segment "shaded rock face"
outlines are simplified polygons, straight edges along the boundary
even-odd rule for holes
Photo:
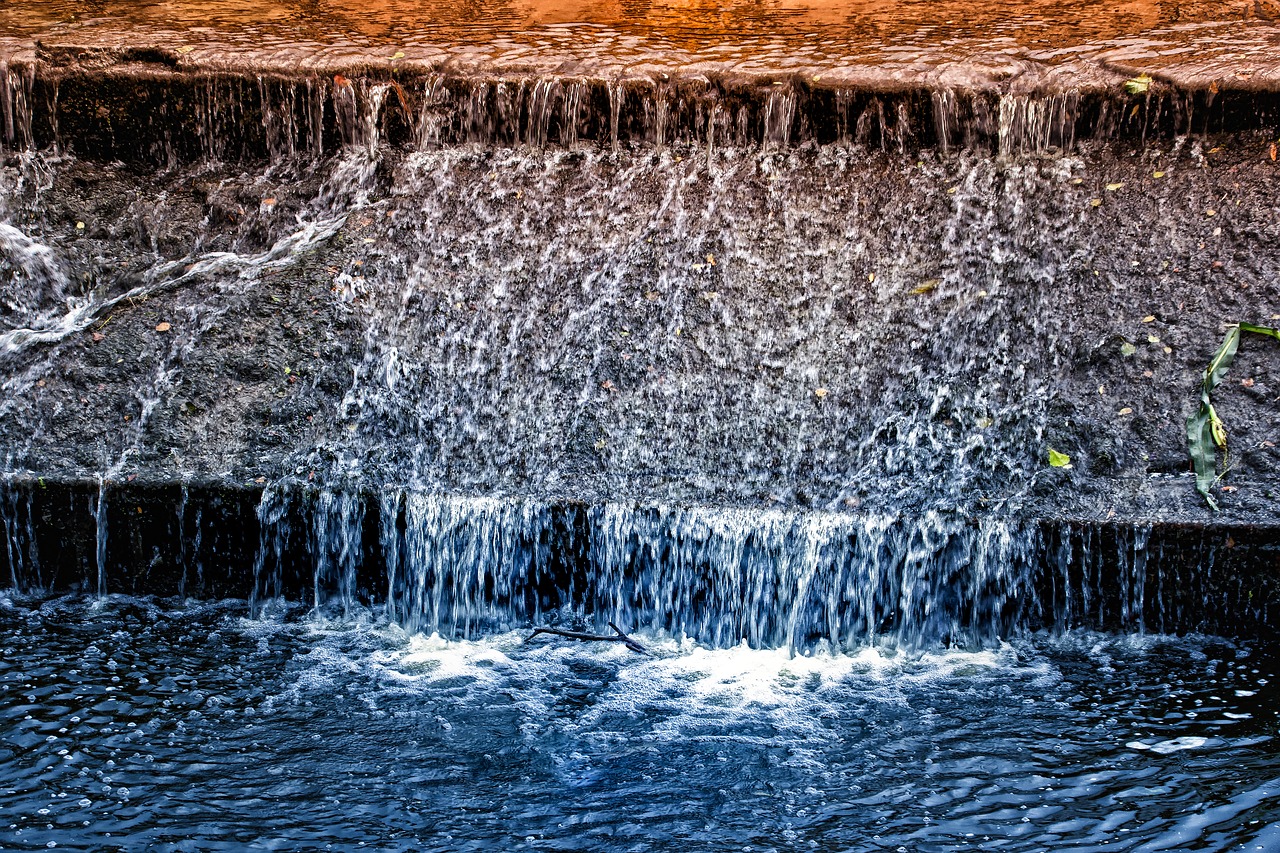
[[[1199,516],[1186,468],[1183,428],[1202,371],[1229,321],[1266,322],[1279,307],[1280,234],[1268,137],[1245,135],[1124,150],[1102,148],[1054,157],[993,158],[972,153],[893,155],[837,146],[776,150],[675,148],[622,150],[445,149],[421,152],[359,146],[259,165],[204,163],[155,172],[36,152],[11,154],[3,170],[4,446],[8,470],[45,476],[385,484],[484,494],[811,507],[1030,507],[1040,513]],[[1217,399],[1233,436],[1225,509],[1243,520],[1273,518],[1276,345],[1249,339]],[[1049,446],[1072,457],[1071,470],[1048,468]]]

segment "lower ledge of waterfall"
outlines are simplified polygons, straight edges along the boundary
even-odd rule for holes
[[[450,495],[394,488],[377,490],[10,479],[0,501],[6,548],[0,551],[6,584],[16,591],[246,600],[254,613],[291,601],[337,617],[374,609],[407,631],[469,640],[541,624],[606,630],[607,623],[724,648],[849,651],[887,643],[905,648],[984,648],[1028,631],[1081,629],[1162,634],[1199,632],[1239,637],[1274,636],[1280,527],[1257,525],[985,515],[956,511],[834,513],[808,510],[559,501]]]

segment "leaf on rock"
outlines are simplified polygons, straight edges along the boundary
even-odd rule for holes
[[[1048,458],[1050,466],[1056,468],[1071,468],[1071,461],[1069,455],[1060,452],[1052,448],[1048,448]]]
[[[1153,78],[1147,74],[1142,74],[1126,81],[1124,85],[1127,92],[1131,94],[1142,94],[1149,91]]]

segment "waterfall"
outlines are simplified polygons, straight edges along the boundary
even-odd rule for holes
[[[1090,625],[1138,632],[1208,624],[1193,595],[1264,625],[1271,593],[1240,580],[1233,589],[1193,572],[1161,525],[1198,522],[1196,496],[1181,483],[1180,411],[1224,320],[1251,315],[1279,269],[1267,182],[1269,112],[1229,109],[1199,90],[922,84],[874,88],[798,74],[669,73],[656,67],[594,74],[482,67],[173,73],[163,93],[141,78],[127,102],[101,90],[109,127],[76,107],[92,82],[36,63],[2,69],[0,196],[0,353],[7,485],[3,513],[9,586],[243,595],[258,612],[285,596],[351,619],[372,605],[412,631],[467,637],[548,620],[603,628],[608,621],[721,647],[983,646],[1022,629]],[[1223,387],[1247,483],[1269,484],[1265,418],[1245,385]],[[1194,550],[1204,572],[1228,562],[1251,578],[1260,557],[1215,539]],[[75,521],[64,548],[44,538],[56,493]],[[1235,521],[1267,525],[1265,503],[1252,491]]]
[[[388,586],[364,590],[366,597],[381,598],[396,621],[413,631],[467,637],[555,618],[582,621],[602,630],[608,622],[688,637],[718,648],[745,642],[754,647],[841,650],[888,641],[910,646],[943,644],[976,647],[1015,629],[1037,547],[1035,530],[996,519],[971,521],[930,513],[922,518],[611,504],[588,507],[549,504],[523,499],[472,498],[390,489],[378,498],[377,532],[371,534],[359,494],[268,492],[259,510],[263,532],[255,575],[259,601],[278,593],[281,576],[264,572],[266,564],[282,565],[285,544],[298,523],[309,525],[314,605],[349,613],[359,602],[362,561],[380,549]]]

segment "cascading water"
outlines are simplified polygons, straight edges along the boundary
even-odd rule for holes
[[[716,91],[612,87],[596,107],[579,80],[385,83],[338,75],[331,80],[208,82],[196,113],[201,161],[171,168],[158,191],[120,207],[110,178],[65,155],[21,153],[8,170],[7,215],[3,241],[16,296],[4,339],[12,369],[3,406],[23,438],[9,447],[9,468],[114,481],[138,471],[186,482],[278,483],[264,492],[253,594],[264,601],[299,587],[273,570],[299,548],[313,561],[310,600],[351,606],[378,586],[356,580],[366,556],[386,562],[388,604],[409,625],[458,633],[526,622],[545,610],[542,593],[601,625],[611,617],[724,644],[849,647],[879,640],[976,644],[1014,629],[1039,569],[1025,520],[1043,512],[1078,512],[1060,493],[1046,504],[1045,485],[1065,479],[1043,463],[1047,444],[1080,449],[1095,472],[1145,468],[1158,447],[1142,436],[1099,435],[1088,393],[1112,410],[1142,408],[1136,388],[1110,401],[1106,373],[1176,369],[1179,357],[1153,334],[1140,355],[1116,357],[1128,338],[1096,302],[1187,305],[1203,295],[1167,271],[1199,263],[1185,239],[1225,239],[1201,222],[1229,175],[1206,169],[1203,142],[1179,137],[1125,161],[1102,147],[1073,151],[1080,96],[1001,96],[993,106],[941,89],[931,100],[937,152],[883,153],[856,141],[923,138],[900,108],[837,92],[837,144],[803,140],[817,100],[780,85],[726,112]],[[270,164],[260,173],[219,161],[250,114],[258,117]],[[1251,206],[1235,212],[1234,244],[1256,251],[1275,221]],[[1168,257],[1157,261],[1119,227],[1169,233]],[[402,515],[367,514],[367,489],[404,492]],[[1133,182],[1155,196],[1124,198],[1124,221],[1107,213],[1111,193]],[[100,211],[70,211],[78,185],[101,186]],[[535,581],[530,541],[564,577]],[[68,413],[106,399],[123,423]],[[402,111],[415,140],[407,151],[387,144]],[[307,536],[279,501],[310,503]],[[204,217],[190,236],[166,229],[190,210]],[[998,157],[972,149],[990,121]],[[607,145],[578,147],[581,129],[601,128]],[[93,369],[74,374],[67,360],[88,346]],[[702,559],[687,554],[704,528],[713,532]],[[1103,346],[1114,362],[1076,375]],[[94,557],[105,589],[105,535]],[[419,513],[419,499],[452,509]],[[1169,190],[1151,174],[1181,176]]]
[[[934,513],[912,524],[890,516],[858,517],[838,514],[618,505],[564,507],[524,500],[442,497],[428,493],[391,491],[381,499],[380,544],[386,562],[388,610],[409,630],[471,638],[565,613],[693,638],[714,646],[853,649],[891,635],[911,645],[941,639],[975,645],[1013,627],[1035,546],[1034,534],[997,521],[979,522],[977,531],[963,531]],[[354,605],[365,520],[359,504],[322,492],[311,506],[291,505],[287,494],[270,496],[265,526],[277,532],[311,514],[314,533],[312,553],[321,554],[314,601],[350,610]],[[281,564],[284,550],[276,546],[258,567],[257,588],[268,595],[282,585],[272,567]]]
[[[1134,42],[1111,9],[1041,9],[1049,25],[1100,40],[1068,48],[1006,44],[1026,15],[973,8],[944,48],[912,6],[868,40],[858,21],[811,23],[821,11],[776,7],[626,11],[690,28],[660,35],[619,22],[517,24],[514,6],[403,39],[407,19],[439,12],[375,2],[362,18],[277,7],[259,30],[228,8],[218,44],[183,31],[185,4],[121,37],[105,12],[67,35],[64,4],[20,1],[0,12],[0,554],[0,847],[20,849],[736,849],[1272,849],[1279,841],[1275,631],[1275,352],[1248,340],[1213,400],[1232,430],[1218,517],[1208,515],[1185,472],[1188,397],[1229,321],[1271,322],[1280,309],[1280,216],[1276,216],[1273,26],[1197,23],[1198,64],[1179,58],[1191,13],[1161,11]],[[631,644],[529,635],[532,625],[609,638],[617,625]]]

